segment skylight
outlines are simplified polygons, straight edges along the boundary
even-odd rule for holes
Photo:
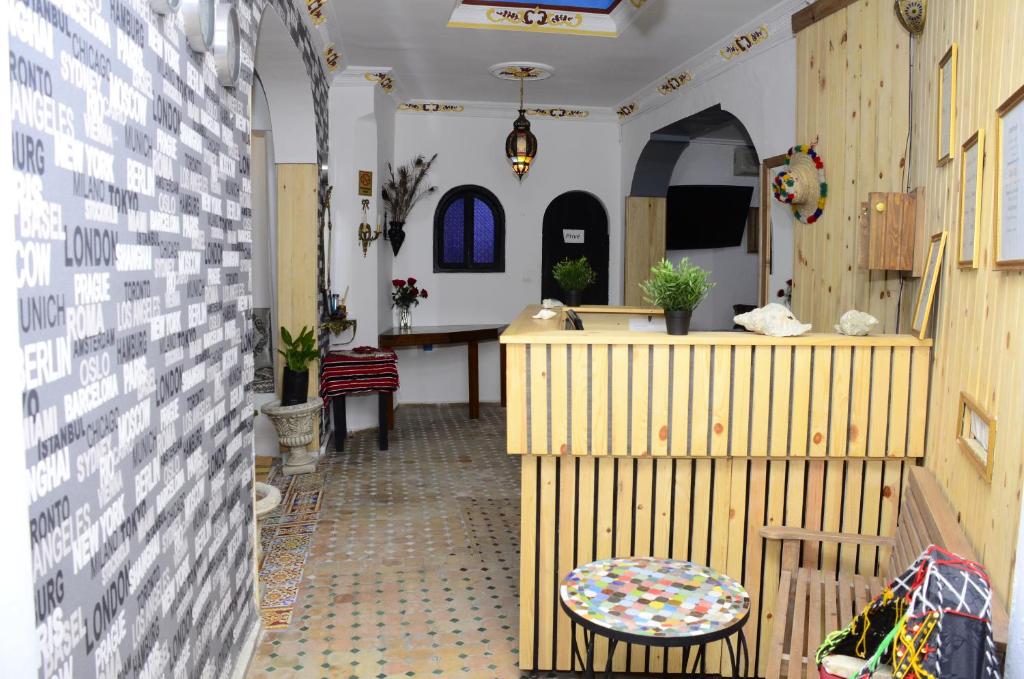
[[[519,0],[461,0],[456,4],[447,26],[455,28],[471,28],[497,30],[514,30],[573,35],[585,35],[609,37],[617,37],[646,4],[648,0],[632,0],[625,2],[618,0],[542,0],[538,2]]]

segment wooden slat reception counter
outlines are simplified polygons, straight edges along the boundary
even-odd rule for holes
[[[756,529],[766,524],[892,535],[906,466],[923,456],[931,345],[907,335],[856,337],[814,333],[795,338],[773,338],[738,332],[693,333],[682,337],[636,329],[659,311],[603,307],[579,308],[585,330],[566,330],[562,316],[544,322],[530,318],[539,308],[528,307],[500,338],[507,350],[508,452],[522,457],[520,612],[520,668],[524,670],[575,670],[570,641],[578,631],[557,605],[557,582],[576,565],[612,556],[647,555],[684,559],[707,564],[740,580],[751,594],[753,607],[746,633],[753,660],[763,669],[780,562],[779,545],[763,542]],[[887,557],[866,546],[853,549],[826,546],[803,554],[808,563],[872,574]],[[680,671],[681,653],[620,645],[614,659],[616,671],[645,672]],[[718,649],[713,649],[709,671],[718,672]]]

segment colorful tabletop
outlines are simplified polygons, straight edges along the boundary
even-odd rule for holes
[[[594,562],[575,569],[566,576],[559,587],[562,605],[572,617],[608,633],[660,641],[662,645],[698,643],[701,638],[723,636],[743,622],[749,613],[750,603],[749,595],[737,581],[708,567],[684,561],[649,558],[621,558]]]

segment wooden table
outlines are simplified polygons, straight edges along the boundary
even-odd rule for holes
[[[424,346],[466,344],[468,360],[468,378],[469,414],[471,419],[479,419],[479,341],[497,341],[507,326],[503,325],[466,325],[418,326],[404,331],[393,327],[379,334],[378,347],[385,348],[420,347]],[[506,402],[505,346],[500,344],[500,401],[503,408]],[[389,428],[393,428],[393,402],[388,409],[389,419]]]

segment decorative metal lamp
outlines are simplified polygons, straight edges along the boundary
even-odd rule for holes
[[[894,9],[897,15],[899,21],[904,28],[913,35],[918,35],[922,33],[924,29],[926,18],[926,6],[927,0],[895,0],[894,5]]]
[[[367,212],[369,208],[369,199],[363,199],[362,203],[363,219],[358,228],[358,239],[362,248],[363,257],[366,258],[369,245],[381,237],[381,228],[379,224],[375,232],[367,221]]]
[[[512,169],[521,181],[528,172],[538,149],[538,142],[536,136],[531,132],[524,105],[524,79],[520,76],[520,100],[519,115],[513,125],[513,130],[508,136],[506,142],[506,154],[512,165]]]

